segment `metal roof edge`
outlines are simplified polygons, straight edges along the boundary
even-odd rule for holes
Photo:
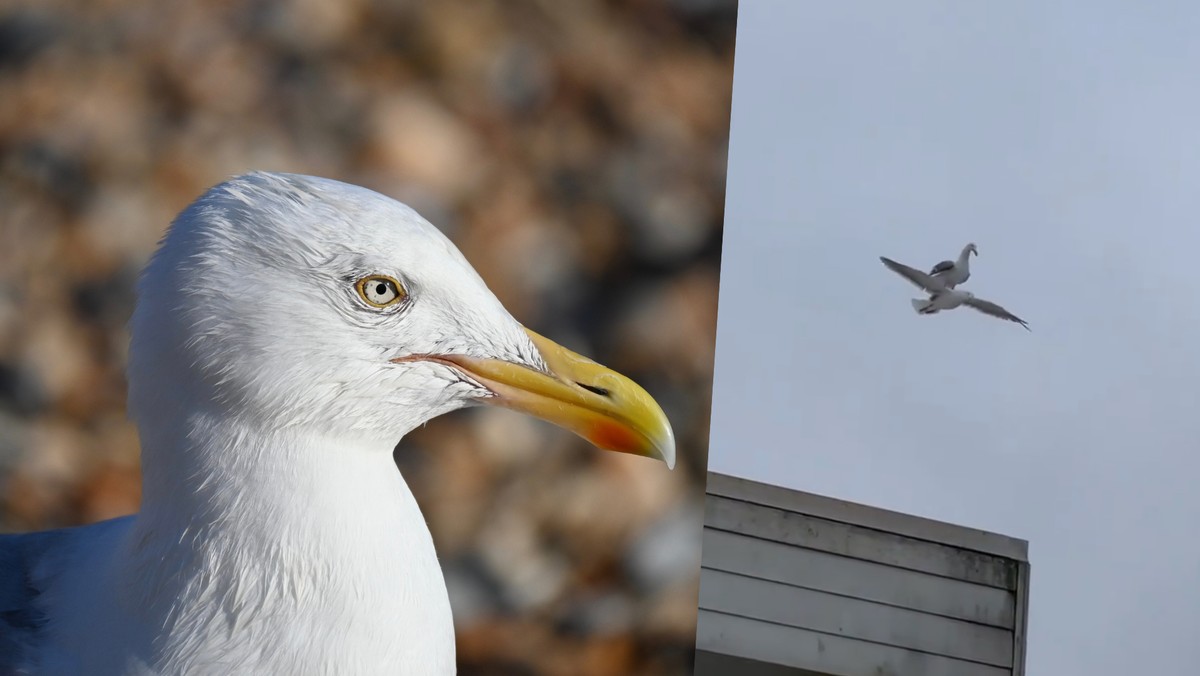
[[[707,493],[713,495],[868,528],[1028,563],[1028,541],[1000,534],[847,501],[710,471],[707,475]]]

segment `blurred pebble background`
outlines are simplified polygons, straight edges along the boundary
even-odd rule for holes
[[[38,0],[0,3],[0,531],[43,529],[95,521],[137,511],[140,487],[137,434],[124,415],[124,370],[135,277],[173,215],[208,187],[234,174],[261,169],[317,174],[368,186],[409,203],[450,235],[505,305],[524,324],[634,378],[657,397],[675,426],[681,460],[674,473],[648,460],[601,452],[546,424],[500,410],[474,409],[440,418],[403,441],[395,457],[425,511],[445,568],[459,633],[460,674],[689,674],[694,636],[737,0],[572,0],[395,2],[355,0],[164,2]]]

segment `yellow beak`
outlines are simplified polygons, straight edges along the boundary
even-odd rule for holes
[[[567,349],[536,333],[525,329],[551,371],[543,373],[527,366],[496,359],[483,359],[459,355],[440,355],[423,358],[453,366],[490,390],[495,396],[483,401],[528,414],[574,432],[601,449],[661,459],[672,469],[675,463],[675,442],[672,429],[662,409],[646,391],[628,378]]]

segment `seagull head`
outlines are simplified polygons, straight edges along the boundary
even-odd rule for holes
[[[978,256],[978,252],[976,244],[972,243],[968,243],[964,249],[964,253],[974,254],[974,255]]]
[[[577,433],[600,448],[657,458],[674,465],[675,443],[668,419],[650,395],[629,379],[522,327],[505,309],[455,246],[438,230],[409,207],[370,190],[332,180],[288,174],[254,173],[230,180],[209,190],[176,218],[142,276],[133,320],[129,371],[131,416],[142,426],[149,420],[175,419],[184,410],[216,411],[262,429],[304,428],[315,433],[391,443],[438,415],[473,404],[497,405],[535,416]]]

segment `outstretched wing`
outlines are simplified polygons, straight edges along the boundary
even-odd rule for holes
[[[880,260],[887,268],[900,275],[919,288],[924,290],[930,293],[934,293],[945,289],[945,285],[924,272],[881,256]]]
[[[1027,330],[1031,330],[1026,322],[997,304],[977,298],[970,298],[964,303],[968,306],[991,316],[1021,324]]]
[[[931,275],[936,275],[940,273],[947,272],[953,269],[955,265],[955,261],[946,260],[936,264],[936,265],[932,267],[929,273]]]

